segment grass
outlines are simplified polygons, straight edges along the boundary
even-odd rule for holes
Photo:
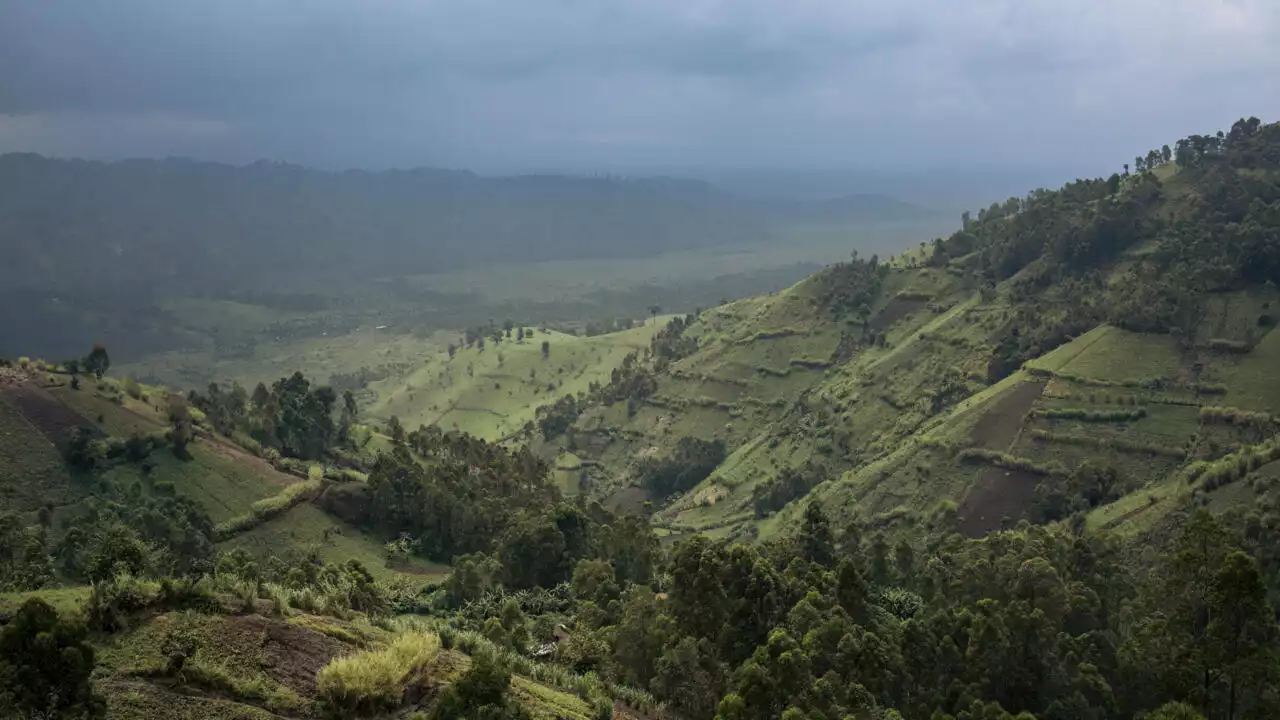
[[[497,439],[520,429],[533,418],[537,407],[567,395],[586,391],[592,382],[607,383],[612,371],[628,353],[646,349],[653,334],[664,323],[664,317],[629,330],[592,337],[580,337],[552,331],[539,332],[523,342],[507,341],[498,344],[487,342],[485,348],[461,348],[453,359],[440,350],[407,375],[370,384],[379,397],[369,409],[369,416],[384,421],[396,415],[407,428],[436,424],[446,429],[455,428],[488,439]],[[544,358],[541,351],[541,342],[549,342],[549,355]]]
[[[336,519],[309,503],[302,503],[274,518],[217,545],[219,551],[243,548],[257,557],[264,558],[273,555],[304,554],[313,550],[326,562],[342,563],[349,559],[357,559],[379,580],[387,580],[406,574],[425,580],[440,579],[448,574],[448,567],[416,558],[409,559],[406,565],[389,566],[386,552],[381,542],[355,528]]]
[[[92,590],[87,586],[72,586],[74,587],[48,588],[26,592],[0,593],[0,613],[6,613],[15,611],[30,598],[37,597],[42,599],[61,614],[79,613],[84,602],[89,596]]]
[[[260,469],[246,459],[234,459],[202,443],[195,443],[187,447],[192,459],[182,461],[166,450],[153,453],[151,459],[155,466],[151,474],[153,480],[171,482],[177,491],[199,503],[215,523],[224,523],[250,512],[255,503],[275,495],[282,490],[278,475],[269,474],[264,464]],[[122,465],[110,469],[107,474],[113,481],[136,479],[139,475],[138,466]]]
[[[1038,441],[1113,450],[1119,452],[1136,453],[1181,458],[1187,456],[1184,448],[1168,446],[1154,443],[1114,436],[1088,435],[1053,432],[1041,429],[1031,429],[1031,437]]]
[[[359,713],[393,708],[399,705],[407,684],[415,674],[424,670],[440,651],[440,640],[438,636],[425,632],[407,632],[396,636],[387,647],[364,651],[334,659],[317,673],[317,693],[330,708]]]
[[[220,523],[215,528],[215,534],[217,538],[225,540],[236,534],[246,531],[280,515],[290,509],[317,496],[325,484],[322,478],[298,482],[287,486],[277,494],[257,501],[251,504],[248,512]]]

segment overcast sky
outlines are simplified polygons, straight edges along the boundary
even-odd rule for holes
[[[1242,114],[1280,120],[1280,0],[505,0],[0,0],[0,151],[28,150],[63,156],[114,157],[177,155],[236,162],[268,158],[326,167],[446,166],[498,170],[652,167],[1034,167],[1107,168],[1164,141],[1226,126]]]

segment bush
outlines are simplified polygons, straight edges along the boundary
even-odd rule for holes
[[[424,632],[407,632],[398,636],[385,648],[365,651],[334,659],[317,673],[317,691],[324,704],[336,711],[357,714],[369,714],[396,708],[400,703],[406,686],[439,652],[440,640],[435,634]]]
[[[1068,419],[1089,422],[1107,423],[1112,422],[1126,422],[1141,419],[1147,415],[1147,408],[1139,407],[1131,410],[1095,410],[1084,408],[1044,408],[1032,411],[1033,417],[1053,419]]]
[[[1033,439],[1044,442],[1050,442],[1087,447],[1104,448],[1122,452],[1128,452],[1179,458],[1186,457],[1185,449],[1113,437],[1056,433],[1034,428],[1030,434]]]
[[[960,461],[983,463],[1010,470],[1018,470],[1040,475],[1061,475],[1066,474],[1065,468],[1055,465],[1038,463],[1032,459],[1019,457],[997,451],[980,448],[966,448],[956,456]]]
[[[1222,424],[1252,427],[1265,429],[1276,423],[1276,418],[1268,413],[1243,410],[1235,407],[1208,406],[1200,408],[1199,419],[1202,424]]]
[[[94,664],[94,651],[85,641],[86,631],[82,625],[61,620],[54,609],[41,599],[33,598],[26,601],[11,620],[0,629],[0,709],[7,717],[90,718],[104,716],[105,705],[94,693],[90,679]]]

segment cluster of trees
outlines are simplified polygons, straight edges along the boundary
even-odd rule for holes
[[[850,261],[834,264],[818,277],[821,283],[820,300],[822,306],[837,317],[854,316],[866,328],[871,312],[871,306],[879,292],[884,278],[889,271],[888,266],[880,263],[878,257],[873,255],[869,260],[861,260],[855,250]]]
[[[357,417],[358,407],[351,390],[342,391],[340,406],[338,394],[329,386],[315,386],[300,372],[295,372],[292,376],[278,380],[269,388],[260,382],[251,395],[237,383],[225,391],[212,382],[204,393],[192,390],[188,395],[188,402],[203,412],[214,429],[227,436],[242,434],[265,448],[273,448],[285,456],[308,460],[320,459],[331,449],[347,442]]]
[[[559,494],[548,478],[549,466],[526,448],[512,451],[463,433],[443,433],[434,425],[409,432],[392,452],[380,454],[370,469],[368,483],[331,487],[320,499],[323,506],[342,517],[389,539],[408,538],[411,551],[446,563],[454,557],[475,552],[492,552],[505,531],[524,514],[541,512],[554,505]]]
[[[822,463],[808,459],[804,464],[798,467],[786,467],[776,476],[756,485],[752,490],[752,503],[756,517],[762,517],[781,509],[794,500],[804,497],[811,489],[832,476],[831,470]]]
[[[571,636],[556,647],[555,659],[578,670],[647,689],[682,718],[723,720],[929,717],[940,720],[1124,720],[1132,718],[1270,718],[1280,711],[1280,632],[1268,593],[1270,565],[1259,565],[1253,539],[1201,510],[1191,512],[1170,547],[1141,568],[1129,568],[1110,537],[1084,533],[1079,525],[1022,526],[976,541],[950,533],[946,512],[929,522],[924,536],[891,544],[878,532],[868,536],[857,522],[838,532],[814,503],[795,534],[752,547],[719,543],[700,536],[678,542],[663,565],[664,593],[622,575],[607,557],[580,560],[573,571]],[[489,619],[468,620],[500,627],[546,627],[538,609],[560,618],[560,603],[522,602],[490,602]],[[1278,522],[1260,540],[1275,540]]]
[[[706,440],[690,436],[683,436],[678,440],[670,455],[642,458],[635,472],[640,484],[647,489],[651,496],[659,498],[689,491],[707,477],[723,462],[726,456],[726,442],[722,439]]]
[[[698,313],[692,313],[673,318],[651,339],[648,355],[652,362],[655,371],[660,372],[665,370],[673,363],[696,352],[699,346],[696,338],[686,335],[686,331],[697,321]]]

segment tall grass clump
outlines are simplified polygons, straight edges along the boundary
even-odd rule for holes
[[[1188,484],[1200,480],[1204,489],[1213,490],[1246,477],[1250,473],[1272,462],[1280,460],[1280,435],[1257,445],[1245,448],[1235,453],[1227,455],[1216,461],[1205,463],[1197,463],[1188,475]]]
[[[435,634],[423,632],[409,632],[397,636],[389,646],[374,650],[368,650],[334,659],[317,673],[317,691],[322,701],[331,709],[339,713],[360,714],[374,714],[400,706],[406,686],[436,657],[440,649],[439,639]]]
[[[988,464],[1005,469],[1023,471],[1038,475],[1060,475],[1066,473],[1065,469],[1055,464],[1042,464],[1028,458],[1014,456],[1007,453],[981,448],[967,448],[958,453],[957,458],[962,461]]]

